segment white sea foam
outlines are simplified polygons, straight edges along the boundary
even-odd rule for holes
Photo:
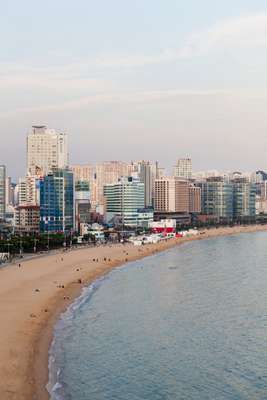
[[[64,400],[64,385],[60,381],[60,377],[62,372],[57,364],[56,359],[56,355],[59,350],[61,346],[60,341],[61,333],[67,328],[72,325],[72,322],[76,312],[88,301],[101,284],[108,276],[105,276],[98,279],[88,286],[83,288],[81,295],[76,299],[60,317],[54,328],[54,337],[49,350],[49,362],[48,366],[49,370],[49,380],[46,386],[51,400]]]

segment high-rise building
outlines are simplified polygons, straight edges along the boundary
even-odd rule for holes
[[[144,183],[145,205],[145,207],[152,207],[153,205],[153,195],[154,181],[156,177],[155,174],[155,168],[153,164],[152,164],[148,161],[134,161],[136,162],[132,162],[129,166],[129,175],[140,179],[140,181]]]
[[[128,176],[128,164],[124,162],[118,161],[106,161],[96,165],[96,173],[97,195],[97,200],[96,198],[98,204],[104,204],[104,195],[103,191],[104,185],[116,183],[119,179],[123,177]]]
[[[4,165],[0,165],[0,220],[4,220],[5,219],[6,205],[6,168]]]
[[[11,206],[9,205],[14,206],[14,184],[12,184],[11,179],[11,177],[6,177],[6,207]]]
[[[40,228],[41,232],[70,232],[74,230],[74,180],[72,171],[65,169],[58,169],[40,179]]]
[[[184,158],[182,159],[178,159],[176,166],[174,168],[174,176],[177,177],[189,180],[190,179],[192,178],[192,160],[189,158]]]
[[[222,177],[210,177],[205,182],[198,184],[202,190],[202,213],[206,215],[210,215],[215,216],[219,220],[229,221],[233,219],[233,184],[228,182]]]
[[[19,186],[19,194],[18,192],[19,198],[19,205],[21,206],[26,205],[30,205],[35,206],[40,204],[40,193],[39,186],[40,180],[38,177],[34,176],[25,176],[27,177],[19,178],[18,188]]]
[[[67,135],[52,129],[47,128],[44,124],[39,126],[33,126],[31,131],[27,137],[27,171],[29,175],[36,176],[42,176],[51,172],[55,169],[65,169],[68,165],[68,142]]]
[[[189,213],[189,183],[185,180],[180,180],[179,178],[171,177],[163,177],[155,180],[155,199],[154,204],[155,212],[166,213]]]
[[[148,225],[148,220],[144,221],[143,217],[151,219],[151,216],[144,212],[144,183],[138,179],[131,177],[123,177],[118,182],[111,184],[106,184],[104,187],[104,191],[106,210],[106,218],[107,222],[113,222],[115,225],[128,226],[134,227]],[[153,211],[152,213],[152,220],[153,218]]]
[[[90,198],[91,208],[95,210],[97,205],[97,188],[96,173],[96,169],[94,165],[86,164],[88,165],[80,165],[76,164],[71,166],[70,167],[74,174],[74,178],[75,182],[78,182],[85,181],[89,183],[90,191]]]
[[[201,213],[201,189],[202,188],[191,185],[189,187],[189,212],[194,214],[198,214]]]
[[[83,223],[89,223],[90,221],[90,189],[89,182],[86,180],[75,181],[75,225],[76,231],[80,231],[80,224]]]
[[[237,178],[232,181],[233,185],[233,215],[235,220],[241,220],[245,218],[251,218],[255,217],[256,213],[256,184],[250,183],[247,178],[241,177],[242,178]]]

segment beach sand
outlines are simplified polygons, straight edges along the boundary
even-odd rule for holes
[[[53,336],[53,328],[58,317],[81,292],[83,286],[89,284],[115,267],[169,248],[188,241],[211,238],[211,237],[263,230],[267,230],[267,226],[240,227],[212,229],[194,238],[172,239],[157,244],[137,247],[129,244],[123,245],[119,244],[75,250],[64,253],[59,253],[21,262],[21,267],[16,263],[0,270],[0,319],[1,323],[0,334],[0,400],[48,400],[49,396],[45,388],[48,378],[48,352]]]

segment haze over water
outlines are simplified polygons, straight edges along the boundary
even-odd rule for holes
[[[224,237],[189,243],[157,255],[132,263],[111,273],[92,288],[87,289],[82,297],[65,315],[57,325],[55,340],[52,351],[56,361],[52,368],[53,372],[60,370],[57,387],[53,394],[52,399],[83,400],[219,400],[267,399],[267,232]]]

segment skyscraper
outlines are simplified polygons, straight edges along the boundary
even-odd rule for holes
[[[0,220],[3,219],[1,220],[5,219],[6,203],[6,168],[4,165],[0,165]]]
[[[48,128],[44,125],[40,125],[38,126],[33,126],[31,131],[27,137],[27,171],[29,175],[36,176],[43,176],[58,168],[63,169],[68,166],[68,144],[67,135]]]
[[[74,180],[72,171],[68,170],[58,169],[44,177],[40,181],[40,230],[43,232],[71,232],[74,228]]]
[[[192,160],[189,158],[185,158],[181,159],[178,159],[176,166],[174,168],[174,176],[177,177],[185,179],[189,179],[188,180],[192,178]]]

